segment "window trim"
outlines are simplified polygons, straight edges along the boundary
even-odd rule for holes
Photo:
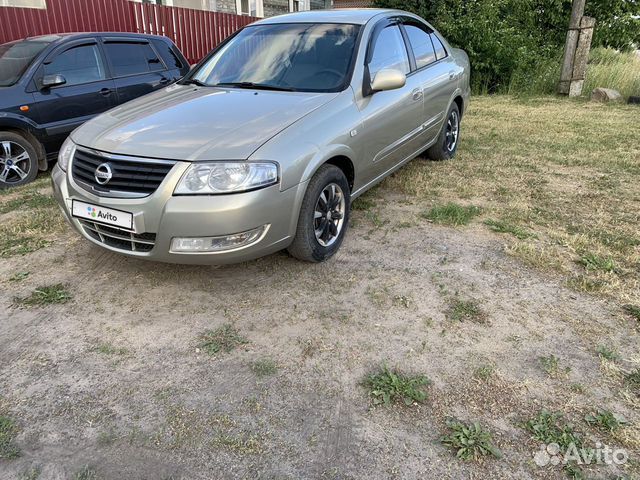
[[[155,48],[152,42],[150,42],[148,38],[125,37],[102,37],[102,46],[104,49],[104,55],[109,63],[109,69],[111,74],[110,78],[114,80],[133,77],[143,75],[153,74],[163,72],[170,70],[162,57]],[[122,75],[116,75],[115,70],[111,62],[111,60],[106,50],[106,44],[110,43],[141,44],[145,44],[150,47],[164,68],[158,70]]]
[[[47,88],[50,90],[55,90],[65,88],[70,88],[79,86],[88,85],[111,80],[112,79],[110,69],[103,52],[96,38],[90,37],[66,42],[50,51],[41,62],[31,79],[35,87],[34,92],[39,92],[43,90],[42,81],[44,74],[44,66],[49,64],[59,56],[67,51],[77,47],[95,45],[100,57],[105,74],[105,78],[88,82],[69,85],[65,84]]]
[[[426,24],[413,17],[401,17],[402,30],[406,35],[406,45],[411,57],[413,58],[415,68],[406,76],[408,77],[418,72],[421,72],[429,68],[450,57],[450,53],[442,40],[435,30],[431,28]],[[415,63],[415,56],[413,52],[413,48],[411,44],[404,28],[404,24],[413,25],[421,29],[428,34],[434,50],[434,55],[436,51],[431,35],[435,35],[442,44],[445,51],[445,56],[439,59],[436,57],[435,61],[421,67],[417,69],[417,63]]]
[[[396,26],[399,28],[400,34],[403,40],[409,64],[409,72],[405,75],[409,76],[412,72],[413,65],[412,62],[412,52],[409,52],[403,29],[399,17],[385,17],[377,22],[374,26],[369,36],[366,53],[365,52],[362,92],[363,97],[368,97],[374,93],[371,88],[371,76],[369,68],[369,65],[372,59],[375,43],[383,30],[388,27],[392,26]]]

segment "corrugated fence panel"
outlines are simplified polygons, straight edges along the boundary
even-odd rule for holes
[[[181,50],[190,63],[195,63],[232,33],[257,19],[253,17],[222,13],[138,3],[127,0],[47,0],[47,9],[38,9],[7,7],[0,7],[0,44],[30,36],[58,33],[101,31],[114,31],[143,33],[169,36]]]

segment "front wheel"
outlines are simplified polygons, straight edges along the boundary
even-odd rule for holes
[[[427,150],[427,157],[433,160],[448,160],[454,157],[458,148],[460,132],[460,113],[457,104],[454,102],[450,108],[446,120],[435,144]]]
[[[343,172],[336,166],[325,164],[319,168],[310,181],[302,203],[295,238],[288,250],[291,255],[301,260],[312,262],[321,262],[331,257],[339,248],[343,240],[348,224],[350,208],[350,190],[348,182]]]
[[[38,172],[38,162],[36,150],[33,146],[27,139],[20,135],[12,132],[0,131],[0,188],[13,187],[23,185],[34,180]]]

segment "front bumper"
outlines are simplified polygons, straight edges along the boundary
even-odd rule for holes
[[[56,164],[52,172],[52,181],[54,194],[67,221],[86,239],[104,248],[133,257],[163,262],[186,264],[224,264],[246,261],[279,251],[289,246],[295,234],[299,210],[306,188],[305,182],[283,191],[276,185],[251,192],[210,196],[203,195],[185,196],[173,196],[174,187],[188,166],[188,162],[179,162],[169,173],[156,191],[147,197],[134,199],[102,197],[89,192],[78,185]],[[72,199],[132,213],[135,237],[146,238],[155,234],[155,238],[147,251],[134,251],[109,245],[100,241],[99,236],[87,230],[86,224],[71,215]],[[238,249],[219,252],[175,253],[170,251],[172,237],[203,237],[229,235],[253,229],[263,225],[269,225],[267,232],[255,243]]]

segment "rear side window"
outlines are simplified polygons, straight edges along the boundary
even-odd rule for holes
[[[148,43],[109,42],[104,45],[112,67],[114,76],[119,77],[152,72],[162,70],[165,68],[153,49]]]
[[[160,55],[169,69],[177,68],[180,69],[184,67],[183,63],[179,57],[174,51],[173,46],[163,40],[157,39],[152,40],[152,41],[156,50]]]
[[[435,50],[437,60],[439,60],[446,57],[447,55],[446,49],[440,40],[435,34],[431,34],[431,39],[432,39]]]
[[[59,74],[65,77],[66,82],[63,86],[70,86],[93,82],[102,80],[106,78],[104,67],[102,61],[97,45],[84,45],[71,48],[58,55],[49,63],[44,65],[44,75],[55,75]]]
[[[369,65],[369,70],[371,79],[375,79],[375,74],[382,69],[388,68],[399,70],[405,74],[409,72],[409,64],[406,50],[403,38],[397,25],[392,25],[384,28],[380,33],[375,43],[372,56]]]
[[[415,57],[417,69],[419,69],[436,61],[436,54],[429,34],[422,29],[414,25],[405,25],[406,32]]]

